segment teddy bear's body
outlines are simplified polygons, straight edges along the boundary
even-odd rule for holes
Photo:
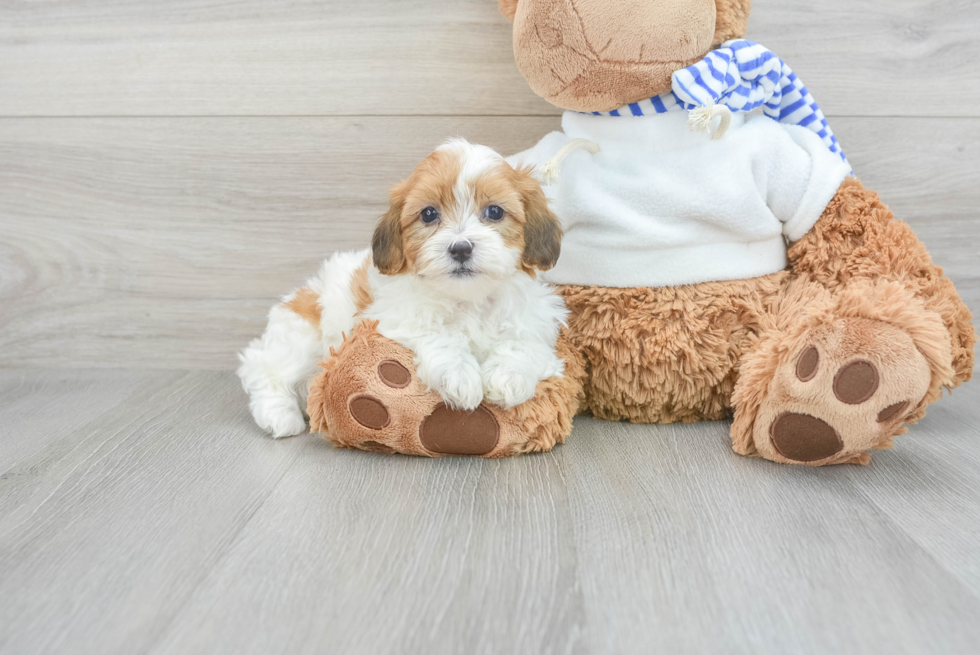
[[[568,367],[560,398],[545,394],[527,403],[578,407],[601,419],[659,423],[734,417],[731,434],[736,452],[794,464],[868,463],[871,450],[886,448],[943,393],[972,377],[976,337],[968,310],[918,238],[851,171],[818,107],[788,68],[768,67],[766,117],[731,116],[731,126],[720,140],[687,132],[685,112],[660,112],[657,98],[703,95],[714,83],[704,79],[703,89],[671,89],[678,71],[691,67],[746,98],[752,93],[738,83],[739,70],[718,70],[717,61],[735,62],[732,52],[711,57],[713,49],[744,34],[752,0],[499,0],[502,11],[513,20],[516,62],[535,91],[567,112],[562,133],[551,134],[515,160],[560,169],[558,182],[547,190],[567,231],[562,255],[552,277],[572,314],[562,340],[575,348],[575,365]],[[531,442],[514,452],[540,450],[562,440],[564,432],[545,443]],[[650,103],[653,116],[632,109]],[[424,412],[409,423],[424,422]]]
[[[715,419],[734,414],[732,441],[738,452],[784,462],[815,464],[868,461],[870,450],[884,447],[946,389],[971,377],[975,336],[969,312],[915,234],[853,177],[819,108],[791,70],[760,45],[730,39],[743,37],[752,0],[657,0],[653,2],[582,0],[501,0],[501,9],[514,20],[515,56],[528,82],[542,96],[565,110],[565,137],[607,141],[612,147],[568,154],[554,196],[556,213],[566,222],[566,249],[554,274],[572,314],[568,337],[584,353],[589,371],[585,384],[587,408],[600,419],[650,422]],[[664,110],[664,99],[719,101],[726,90],[737,107],[763,107],[768,115],[739,122],[718,142],[703,134],[684,133],[684,118]],[[562,140],[552,134],[525,156],[542,159]],[[602,168],[616,168],[634,179],[610,183]]]
[[[972,375],[975,336],[966,307],[910,228],[893,217],[877,196],[855,179],[846,180],[812,230],[789,249],[790,268],[779,273],[748,279],[659,288],[617,288],[566,285],[560,289],[572,313],[568,337],[584,354],[590,373],[585,383],[586,407],[598,418],[639,422],[668,422],[726,418],[734,412],[733,443],[738,452],[784,462],[822,464],[846,461],[866,462],[868,451],[889,446],[904,422],[921,418],[928,404]]]

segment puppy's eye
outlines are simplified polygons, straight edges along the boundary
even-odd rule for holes
[[[438,220],[440,216],[439,212],[436,208],[432,207],[427,207],[420,212],[420,217],[421,221],[425,224],[431,224]]]
[[[499,221],[503,219],[504,215],[504,210],[500,207],[495,205],[491,205],[484,210],[484,214],[485,218],[491,221]]]

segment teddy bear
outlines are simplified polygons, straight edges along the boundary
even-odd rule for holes
[[[858,180],[816,102],[791,68],[763,46],[744,39],[752,0],[498,0],[502,13],[513,22],[515,62],[534,92],[563,110],[562,128],[509,161],[535,166],[565,233],[559,264],[545,275],[565,300],[571,314],[558,346],[567,368],[561,382],[545,381],[517,419],[497,408],[481,405],[482,415],[452,418],[455,445],[437,452],[423,444],[424,427],[439,410],[438,397],[420,388],[407,404],[376,378],[380,358],[395,358],[411,378],[412,354],[376,334],[330,359],[310,390],[312,423],[344,446],[426,455],[458,453],[494,456],[546,450],[565,439],[576,411],[614,422],[660,423],[731,419],[732,447],[738,454],[798,465],[863,464],[924,415],[927,406],[972,376],[976,338],[971,314],[919,238]],[[399,436],[379,441],[360,422],[343,426],[351,401],[370,386],[380,404],[399,408]],[[468,430],[490,417],[497,437],[493,448],[466,448]],[[543,439],[538,416],[553,427]],[[345,376],[329,375],[338,366],[348,366]]]

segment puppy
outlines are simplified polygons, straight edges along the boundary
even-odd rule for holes
[[[551,269],[559,255],[562,230],[539,185],[527,169],[513,169],[497,152],[456,138],[441,146],[390,192],[390,208],[377,225],[370,250],[336,254],[324,262],[318,275],[270,310],[267,330],[241,353],[238,374],[249,397],[251,413],[259,426],[277,438],[297,434],[306,429],[303,411],[309,383],[322,360],[360,320],[377,320],[379,333],[414,351],[419,379],[440,394],[451,408],[474,410],[484,399],[507,409],[531,399],[540,380],[561,375],[565,366],[555,353],[557,334],[568,313],[561,299],[544,283],[536,279],[535,271]]]

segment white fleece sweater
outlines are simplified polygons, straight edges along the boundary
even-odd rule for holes
[[[781,124],[764,116],[733,115],[727,135],[714,142],[708,134],[690,132],[687,112],[679,111],[647,116],[595,116],[566,111],[562,123],[563,131],[548,134],[534,147],[509,159],[512,164],[543,165],[570,139],[583,138],[597,143],[601,150],[594,155],[585,150],[574,151],[563,161],[558,182],[544,189],[563,225],[566,232],[558,265],[543,276],[552,283],[617,287],[658,287],[750,278],[777,272],[787,266],[787,243],[800,239],[818,219],[851,169],[837,154],[832,153],[814,132],[797,126]]]

